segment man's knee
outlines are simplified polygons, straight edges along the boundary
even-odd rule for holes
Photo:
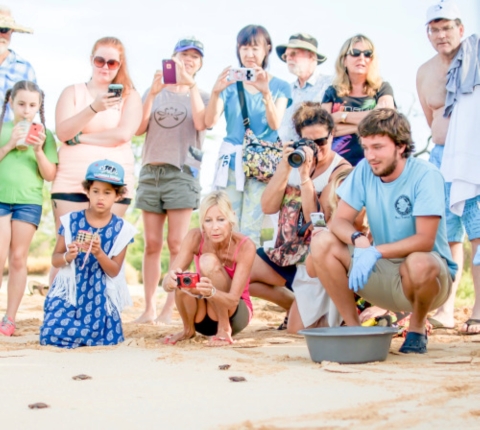
[[[440,268],[438,260],[430,253],[422,252],[416,252],[411,254],[406,258],[403,266],[401,269],[402,276],[407,275],[411,283],[417,285],[423,285],[426,283],[438,278],[440,274]]]

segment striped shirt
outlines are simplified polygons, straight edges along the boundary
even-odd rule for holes
[[[5,98],[6,91],[14,86],[17,81],[26,80],[36,82],[36,78],[34,70],[30,63],[19,56],[13,51],[9,49],[10,53],[0,65],[0,101],[2,105]],[[13,113],[9,105],[7,105],[3,122],[12,121],[13,119]]]

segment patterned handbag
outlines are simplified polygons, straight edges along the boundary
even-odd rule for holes
[[[243,143],[243,169],[246,177],[255,179],[265,183],[269,182],[282,158],[283,150],[282,143],[279,138],[274,142],[259,140],[249,126],[250,122],[247,109],[243,84],[241,81],[237,81],[237,86],[240,103],[245,129],[245,133]]]

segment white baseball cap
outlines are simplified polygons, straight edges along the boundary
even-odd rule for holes
[[[460,11],[458,7],[454,1],[448,0],[441,0],[440,2],[429,7],[426,14],[426,26],[432,21],[438,19],[453,20],[457,19],[461,19]]]

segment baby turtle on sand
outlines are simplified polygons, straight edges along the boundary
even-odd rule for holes
[[[220,365],[218,366],[220,370],[227,370],[232,366],[229,364],[222,364],[224,365]]]
[[[40,402],[38,403],[30,404],[27,406],[31,409],[40,409],[49,408],[50,406],[45,403]]]
[[[243,382],[247,380],[243,377],[239,376],[233,376],[228,378],[233,382]]]
[[[85,380],[92,379],[92,377],[85,374],[78,374],[80,375],[73,376],[72,379],[75,380]]]

